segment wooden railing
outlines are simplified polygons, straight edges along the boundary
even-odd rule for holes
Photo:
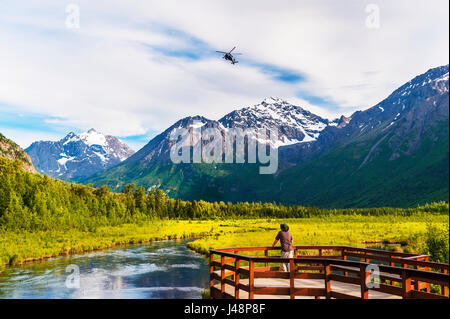
[[[323,297],[328,298],[356,298],[369,299],[369,291],[376,291],[393,296],[398,296],[402,298],[418,298],[423,299],[448,298],[449,276],[448,272],[449,268],[448,264],[429,262],[427,256],[373,249],[342,246],[295,246],[294,251],[294,258],[280,258],[280,247],[257,247],[214,249],[210,249],[210,292],[212,298],[222,298],[239,299],[243,290],[249,299],[254,299],[255,295],[288,296],[293,299],[297,296],[310,296],[319,299]],[[289,280],[289,285],[279,286],[267,286],[255,285],[255,280],[260,278],[271,279],[284,279]],[[350,284],[358,294],[347,294],[331,289],[331,282]],[[323,280],[321,287],[299,287],[297,279],[308,279]],[[375,264],[379,271],[377,282],[368,283],[373,277],[370,272]],[[281,270],[280,263],[289,264],[289,271],[285,272]]]

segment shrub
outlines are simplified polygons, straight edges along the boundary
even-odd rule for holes
[[[449,263],[449,226],[445,224],[442,228],[432,224],[428,224],[427,229],[425,243],[427,254],[430,255],[430,260],[436,262]]]
[[[208,289],[201,289],[201,295],[202,299],[211,299],[210,292],[210,290]]]

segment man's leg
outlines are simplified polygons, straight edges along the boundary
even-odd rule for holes
[[[282,269],[284,272],[288,272],[290,271],[289,268],[289,264],[285,263],[282,263]],[[281,251],[281,258],[289,258],[289,252],[287,252]]]

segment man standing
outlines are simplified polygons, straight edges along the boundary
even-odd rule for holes
[[[293,238],[290,232],[289,233],[289,228],[287,224],[281,224],[280,226],[281,230],[277,235],[274,242],[272,246],[273,248],[277,243],[279,240],[281,244],[281,257],[284,258],[293,258]],[[283,271],[287,272],[291,271],[290,270],[289,264],[283,263],[282,262],[282,267]]]

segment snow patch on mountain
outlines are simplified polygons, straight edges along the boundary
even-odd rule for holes
[[[237,127],[245,129],[256,129],[264,127],[271,129],[278,128],[279,140],[276,144],[276,147],[315,141],[319,136],[321,131],[325,129],[330,124],[328,120],[320,117],[298,106],[296,106],[282,99],[275,97],[268,97],[258,104],[250,107],[246,107],[230,113],[218,121],[226,128]]]
[[[56,161],[62,166],[66,166],[66,163],[69,161],[71,161],[75,159],[75,157],[71,157],[63,156],[61,158]]]
[[[103,134],[99,133],[93,129],[90,129],[88,132],[82,133],[78,135],[79,138],[88,145],[90,146],[95,145],[99,145],[106,148],[107,144],[106,138]]]

